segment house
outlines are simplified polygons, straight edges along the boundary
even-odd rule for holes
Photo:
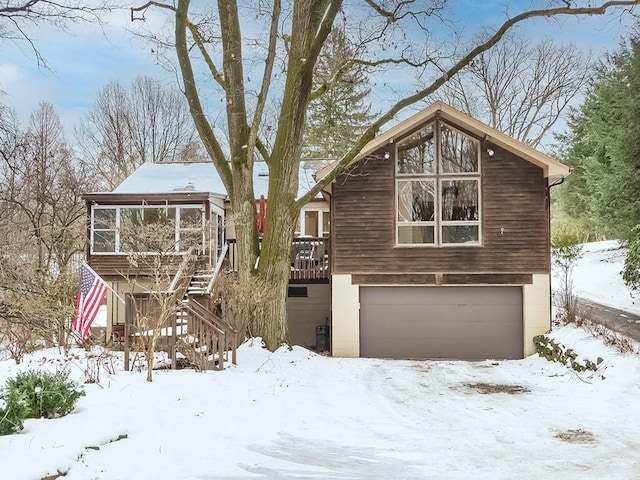
[[[96,192],[85,194],[88,224],[87,263],[112,287],[107,296],[107,338],[125,337],[125,326],[135,324],[134,315],[153,315],[152,292],[154,280],[150,265],[144,262],[132,263],[128,256],[134,245],[135,230],[169,220],[171,230],[161,249],[165,254],[164,261],[174,261],[171,272],[176,272],[175,278],[165,278],[178,293],[191,301],[185,305],[200,305],[207,309],[214,273],[225,262],[225,268],[233,269],[236,264],[235,232],[228,199],[222,182],[211,162],[201,163],[185,163],[143,164],[111,192]],[[292,246],[290,299],[288,303],[290,322],[290,341],[296,344],[312,346],[316,344],[315,326],[328,324],[330,313],[330,275],[328,259],[330,219],[328,201],[321,196],[308,203],[301,212],[294,242]],[[254,183],[257,211],[267,193],[268,173],[265,163],[257,163],[254,172]],[[316,171],[305,161],[301,166],[299,191],[302,196],[315,182],[311,175]],[[194,245],[198,263],[188,271],[179,262]],[[200,324],[222,321],[213,314],[201,319]],[[197,313],[188,310],[190,323]],[[180,279],[189,281],[180,290]],[[118,296],[127,299],[125,304],[118,300]]]
[[[348,168],[302,210],[291,252],[291,273],[288,302],[290,343],[316,347],[317,332],[331,332],[331,355],[349,357],[489,359],[493,358],[521,358],[534,352],[532,338],[550,329],[550,188],[569,174],[567,166],[439,101],[404,121],[369,142]],[[129,267],[120,229],[133,214],[146,221],[164,214],[175,220],[175,254],[177,259],[196,238],[201,272],[191,271],[184,295],[188,295],[196,278],[211,279],[216,266],[224,262],[233,269],[235,252],[233,223],[225,190],[212,164],[144,164],[112,192],[85,194],[88,216],[88,262],[116,291],[129,294],[130,302],[146,302],[144,292],[133,293],[121,274]],[[112,329],[127,322],[127,307],[108,295],[108,323]],[[267,174],[264,165],[257,164],[254,176],[257,212],[261,207],[260,196],[267,197]],[[301,170],[301,194],[311,186],[310,169]],[[315,173],[316,179],[326,175],[332,166],[325,166]],[[193,295],[208,293],[197,287]]]
[[[370,141],[345,172],[326,190],[331,199],[332,271],[332,354],[337,356],[406,358],[515,359],[534,353],[533,337],[549,330],[551,323],[550,286],[550,188],[570,173],[565,165],[439,101]]]

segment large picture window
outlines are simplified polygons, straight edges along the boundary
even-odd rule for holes
[[[191,247],[202,249],[205,244],[205,227],[203,223],[202,207],[198,205],[161,207],[155,206],[92,206],[91,245],[91,254],[103,254],[110,253],[117,254],[162,252],[169,253],[174,252],[178,253],[185,252]]]
[[[480,221],[480,141],[436,120],[399,142],[396,153],[396,175],[397,245],[479,245],[481,240]]]

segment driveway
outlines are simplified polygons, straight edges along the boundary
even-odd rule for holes
[[[632,313],[606,306],[583,299],[579,299],[579,304],[580,308],[593,314],[591,316],[593,320],[610,328],[615,331],[631,338],[636,341],[640,342],[640,316]]]

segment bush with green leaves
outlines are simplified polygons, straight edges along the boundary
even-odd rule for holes
[[[582,246],[577,244],[578,240],[577,233],[570,229],[559,229],[553,233],[551,238],[552,256],[552,261],[559,271],[560,277],[560,285],[558,291],[553,295],[557,306],[561,309],[561,314],[566,322],[571,323],[577,321],[578,311],[578,299],[573,290],[572,272],[576,262],[583,256]]]
[[[636,291],[640,290],[640,224],[633,229],[634,237],[632,241],[630,242],[622,273],[623,280],[628,287]]]
[[[598,357],[595,362],[585,358],[584,363],[580,363],[577,353],[572,349],[565,346],[544,335],[540,335],[533,338],[536,351],[540,356],[547,359],[548,361],[557,362],[567,366],[578,372],[583,372],[587,370],[597,371],[600,365],[603,361],[602,357]]]
[[[0,435],[6,435],[18,432],[23,429],[24,420],[27,416],[29,409],[26,399],[18,391],[10,390],[7,394],[0,397]]]
[[[9,379],[0,398],[6,404],[0,411],[0,434],[15,433],[23,428],[23,420],[27,418],[55,418],[67,415],[73,410],[80,397],[84,396],[84,392],[69,378],[68,372],[58,372],[54,373],[29,371],[17,375],[14,379]]]

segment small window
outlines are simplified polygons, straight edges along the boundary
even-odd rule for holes
[[[185,207],[181,207],[179,210],[179,226],[178,230],[179,234],[178,245],[178,250],[181,251],[186,252],[189,248],[194,247],[198,250],[202,250],[203,242],[202,213],[201,208]]]
[[[303,287],[289,286],[288,289],[288,297],[293,298],[307,298],[308,294],[307,287]]]
[[[93,208],[92,251],[99,253],[112,253],[116,251],[116,209]]]

